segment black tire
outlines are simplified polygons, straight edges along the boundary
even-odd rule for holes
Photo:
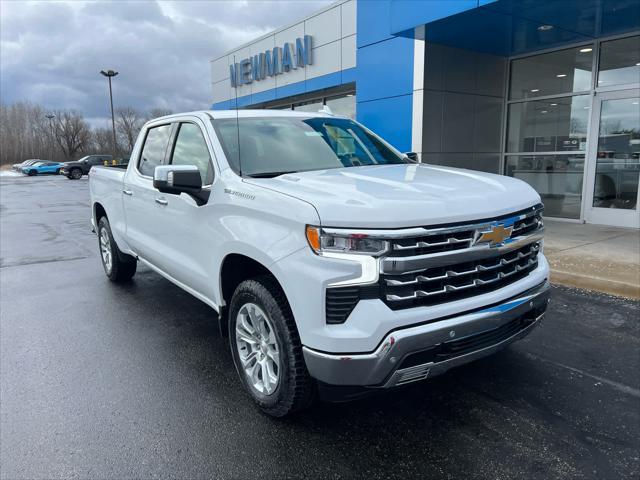
[[[55,171],[55,175],[60,175],[60,169],[58,169]]]
[[[82,170],[79,168],[72,168],[70,172],[68,178],[72,179],[77,180],[81,178],[83,174]]]
[[[129,281],[135,274],[137,267],[137,262],[135,258],[120,251],[113,237],[107,217],[102,216],[98,223],[98,243],[100,251],[100,257],[106,275],[112,282],[121,283]],[[103,234],[109,238],[106,247],[109,251],[111,260],[109,265],[102,250],[103,246],[102,239]]]
[[[37,175],[37,171],[35,170],[29,170],[28,175],[29,176],[35,176]]]
[[[260,410],[273,417],[282,417],[311,406],[315,398],[315,383],[308,373],[303,356],[301,343],[292,313],[284,293],[273,277],[265,275],[242,282],[234,292],[229,309],[229,338],[234,363],[242,384]],[[273,328],[280,356],[278,376],[278,383],[271,395],[266,395],[256,390],[250,383],[241,365],[240,356],[236,342],[236,327],[238,312],[246,303],[253,303],[262,309],[268,316]]]

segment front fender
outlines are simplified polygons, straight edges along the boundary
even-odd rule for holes
[[[216,232],[215,248],[216,252],[211,271],[216,273],[212,279],[212,290],[211,295],[213,302],[218,305],[224,305],[220,275],[224,259],[231,254],[243,255],[259,263],[269,270],[283,286],[282,275],[274,266],[278,261],[308,246],[305,234],[306,224],[319,224],[319,219],[315,208],[306,202],[268,190],[252,187],[250,191],[247,185],[238,182],[235,186],[213,189],[209,204],[215,211],[214,220],[216,224],[212,230]],[[245,193],[249,190],[250,194],[245,196],[230,194],[230,190]]]

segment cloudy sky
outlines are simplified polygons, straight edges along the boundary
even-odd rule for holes
[[[71,108],[81,110],[94,126],[104,126],[109,115],[107,80],[98,73],[103,69],[116,69],[120,74],[114,80],[114,106],[130,106],[146,111],[152,108],[166,108],[176,112],[205,108],[210,105],[211,95],[209,60],[243,43],[296,20],[330,4],[333,0],[264,1],[260,0],[230,1],[197,0],[165,1],[146,0],[132,1],[89,2],[80,0],[31,2],[20,0],[0,0],[0,99],[4,104],[26,99],[52,109]]]

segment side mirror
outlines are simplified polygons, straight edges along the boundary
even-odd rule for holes
[[[417,163],[419,162],[418,155],[417,153],[413,152],[405,152],[405,154],[403,154],[413,162]]]
[[[200,173],[197,167],[193,165],[167,165],[163,166],[156,166],[154,171],[153,186],[163,193],[178,195],[185,193],[189,195],[195,200],[198,205],[203,205],[208,199],[210,191],[202,189],[202,182]]]

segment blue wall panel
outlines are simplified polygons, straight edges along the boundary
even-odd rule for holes
[[[306,80],[305,85],[305,91],[308,92],[313,92],[313,91],[340,85],[342,80],[341,71],[321,76]]]
[[[408,94],[412,94],[413,84],[413,69],[414,39],[402,37],[395,37],[384,41],[357,49],[357,66],[356,79],[358,100],[365,101],[381,98]]]
[[[413,95],[403,95],[403,96],[388,98],[365,102],[358,102],[357,107],[357,120],[381,136],[399,150],[403,152],[411,150],[412,112]]]
[[[389,19],[390,18],[391,4],[390,0],[357,0],[357,33],[356,40],[358,48],[374,43],[392,38]]]

